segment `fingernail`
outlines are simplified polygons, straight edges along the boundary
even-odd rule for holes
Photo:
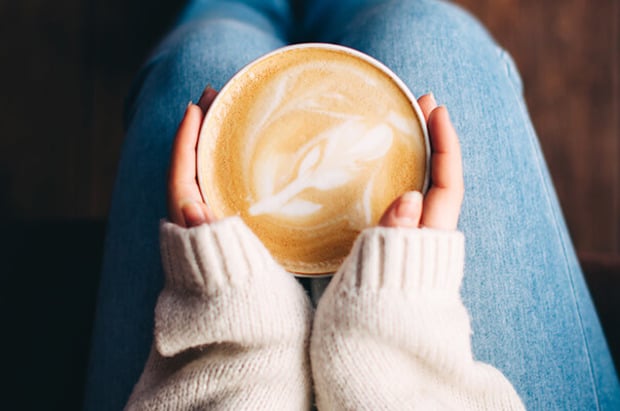
[[[202,208],[199,203],[195,202],[192,202],[191,205],[193,209],[201,218],[205,218],[206,217]]]
[[[446,116],[447,116],[449,120],[450,118],[449,112],[445,104],[441,104],[439,107],[443,108],[443,109],[445,112]]]
[[[396,218],[401,219],[408,220],[412,220],[412,216],[417,217],[416,213],[418,213],[421,206],[422,200],[422,194],[417,191],[409,191],[402,196],[400,202],[396,208],[395,213]]]
[[[198,101],[200,101],[204,98],[205,98],[207,94],[211,92],[211,90],[213,90],[212,86],[209,84],[207,84],[207,85],[204,89]]]
[[[437,105],[437,104],[434,94],[431,92],[428,93],[429,98],[433,104],[433,105]]]
[[[193,105],[193,102],[190,100],[187,105],[186,109],[190,109],[188,108]]]
[[[206,216],[202,208],[198,203],[194,202],[189,202],[182,207],[182,210],[185,220],[187,226],[195,226],[200,225],[206,223]]]

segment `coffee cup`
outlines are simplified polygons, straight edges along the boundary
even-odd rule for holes
[[[255,60],[235,74],[222,89],[211,106],[202,124],[197,151],[197,174],[203,199],[218,218],[239,215],[284,268],[299,276],[318,276],[334,273],[347,255],[356,237],[363,229],[375,225],[389,204],[402,193],[412,190],[425,191],[429,183],[430,161],[430,146],[424,117],[416,100],[403,82],[382,63],[356,50],[332,44],[306,43],[281,48]]]

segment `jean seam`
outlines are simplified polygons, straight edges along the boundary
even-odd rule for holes
[[[565,235],[558,229],[560,221],[551,201],[549,182],[545,177],[541,169],[541,161],[543,161],[542,152],[536,156],[536,165],[539,176],[543,182],[542,186],[546,195],[545,198],[554,220],[555,226],[554,228],[560,239],[564,258],[564,263],[569,282],[574,305],[576,309],[581,331],[580,333],[587,352],[589,374],[596,403],[596,409],[601,410],[598,389],[594,376],[593,363],[591,352],[588,341],[584,331],[584,325],[579,303],[576,297],[574,280],[573,282],[573,272],[568,263],[568,255]],[[519,82],[515,83],[513,70],[511,61],[508,60],[506,51],[500,48],[500,57],[504,62],[506,70],[506,74],[510,82],[512,91],[518,103],[520,114],[527,129],[527,134],[532,152],[538,152],[534,146],[534,137],[535,133],[532,124],[528,121],[528,116],[525,110],[524,104],[521,100],[521,94],[516,90],[516,86]]]

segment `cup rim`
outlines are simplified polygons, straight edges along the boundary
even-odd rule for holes
[[[430,141],[427,124],[422,111],[415,97],[409,88],[400,77],[395,74],[392,70],[379,60],[365,53],[350,47],[332,43],[308,42],[284,46],[271,51],[251,61],[235,73],[226,83],[218,93],[211,106],[217,105],[219,100],[223,99],[229,89],[235,86],[235,80],[242,77],[255,66],[275,56],[292,50],[309,49],[331,50],[347,54],[362,60],[380,70],[392,80],[409,101],[413,108],[422,131],[425,145],[425,169],[422,193],[426,194],[429,188],[431,171],[431,152]],[[204,118],[199,132],[198,143],[196,149],[197,155],[201,153],[207,143],[203,135],[210,119],[215,115],[213,110],[208,110]],[[204,191],[205,185],[203,179],[204,163],[197,158],[196,163],[199,191],[204,202],[208,205],[208,200]],[[326,273],[312,274],[291,272],[297,277],[317,278],[330,276],[335,273]]]

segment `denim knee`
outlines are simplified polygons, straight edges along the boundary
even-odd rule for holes
[[[345,37],[347,30],[353,30],[365,35],[380,38],[389,33],[398,33],[400,42],[406,42],[414,39],[430,37],[444,39],[450,43],[467,41],[468,43],[473,42],[487,46],[494,46],[495,42],[488,32],[475,17],[461,7],[454,4],[438,0],[384,0],[386,1],[371,2],[364,7],[359,9],[352,17],[351,23],[345,26],[344,33]]]
[[[498,45],[497,50],[500,57],[504,63],[505,67],[506,74],[512,83],[515,90],[519,95],[523,95],[523,81],[517,66],[514,60],[508,51]]]
[[[206,84],[219,89],[242,67],[262,54],[284,45],[283,41],[268,30],[259,25],[228,17],[210,17],[192,20],[176,28],[150,56],[137,75],[132,85],[125,104],[125,122],[126,126],[130,123],[138,107],[144,102],[151,103],[158,98],[180,99],[197,101]]]

